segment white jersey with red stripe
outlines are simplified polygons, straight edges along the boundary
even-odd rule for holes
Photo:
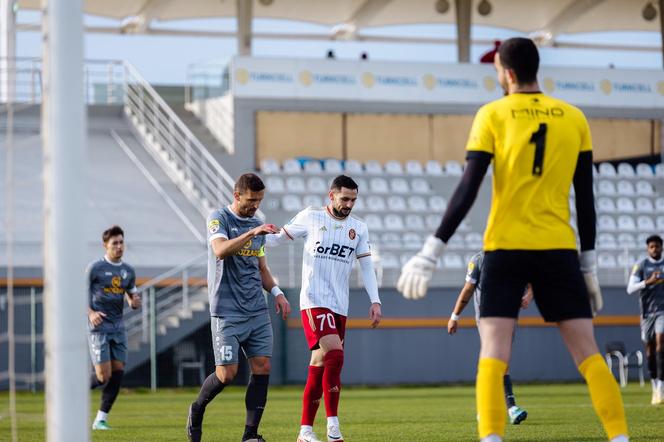
[[[287,224],[283,227],[283,232],[291,239],[304,238],[303,262],[300,298],[300,310],[316,307],[328,308],[333,312],[344,316],[348,316],[349,294],[349,278],[355,259],[371,256],[368,229],[365,223],[352,215],[342,219],[334,216],[327,207],[316,208],[308,207],[300,212]]]

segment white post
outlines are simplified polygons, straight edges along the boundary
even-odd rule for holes
[[[89,440],[89,361],[87,353],[87,296],[84,283],[85,251],[85,181],[86,112],[83,94],[83,17],[82,0],[42,0],[43,28],[43,85],[42,126],[44,158],[44,259],[45,372],[46,386],[46,439],[50,442],[76,442]]]
[[[15,88],[15,68],[16,46],[15,37],[16,33],[15,12],[15,0],[0,0],[0,102],[6,103],[14,100]]]

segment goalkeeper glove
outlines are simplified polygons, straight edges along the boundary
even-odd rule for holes
[[[397,290],[401,292],[406,299],[419,299],[425,296],[438,259],[441,255],[446,245],[438,238],[430,235],[426,240],[421,250],[404,265],[397,283]]]
[[[594,317],[603,307],[603,300],[598,280],[597,273],[596,254],[595,250],[588,250],[580,252],[580,268],[584,278],[588,292],[592,310]]]

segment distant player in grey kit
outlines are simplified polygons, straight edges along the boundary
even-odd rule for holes
[[[474,294],[474,303],[476,323],[479,327],[480,315],[481,289],[481,282],[482,267],[484,256],[484,252],[477,252],[470,260],[468,264],[465,280],[465,284],[458,297],[454,308],[448,323],[448,332],[451,336],[457,332],[459,316],[462,313],[470,299]],[[503,377],[506,404],[510,421],[513,425],[518,425],[527,418],[528,414],[525,410],[517,406],[512,387],[512,382],[509,373],[505,373]],[[522,299],[521,308],[526,309],[532,299],[532,291],[529,284]]]
[[[645,346],[651,378],[652,390],[652,405],[658,405],[664,403],[664,260],[662,256],[662,238],[657,235],[652,235],[646,239],[648,257],[634,264],[627,289],[628,294],[640,294],[641,336]]]
[[[213,211],[207,221],[209,259],[208,264],[208,287],[210,303],[211,327],[216,369],[203,383],[198,398],[190,406],[186,429],[189,440],[196,442],[201,440],[203,419],[206,407],[237,375],[240,349],[245,353],[249,363],[251,375],[245,399],[247,413],[243,441],[264,442],[263,436],[256,433],[266,404],[273,342],[272,328],[263,289],[269,291],[274,298],[276,310],[285,321],[291,309],[288,301],[270,273],[265,256],[265,235],[279,231],[274,225],[264,224],[255,215],[264,196],[265,186],[256,174],[248,173],[241,176],[235,184],[233,202],[229,206]]]
[[[104,385],[101,400],[101,405],[92,426],[92,430],[110,430],[107,421],[109,412],[118,395],[124,372],[124,365],[126,361],[127,340],[123,318],[123,310],[125,298],[132,309],[140,308],[141,302],[135,283],[136,276],[133,267],[122,261],[124,250],[124,231],[118,226],[113,226],[103,232],[102,237],[105,253],[104,257],[91,263],[88,268],[89,302],[88,314],[89,328],[89,348],[95,371],[91,379],[91,389]]]

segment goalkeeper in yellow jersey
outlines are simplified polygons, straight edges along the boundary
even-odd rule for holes
[[[436,264],[447,242],[470,209],[489,166],[493,161],[493,198],[484,239],[484,262],[481,283],[483,291],[480,309],[480,328],[481,346],[476,387],[480,441],[499,442],[504,437],[506,413],[502,381],[510,358],[512,337],[525,285],[531,283],[535,301],[545,321],[555,322],[581,374],[587,383],[593,405],[610,440],[614,442],[628,442],[628,432],[620,390],[598,350],[593,331],[592,316],[603,304],[596,274],[595,231],[596,216],[594,207],[591,136],[586,118],[579,109],[561,100],[543,95],[537,82],[539,55],[534,42],[525,38],[512,38],[502,43],[494,60],[498,78],[506,96],[481,107],[475,117],[467,145],[466,168],[435,235],[428,238],[420,251],[404,265],[396,287],[407,298],[416,299],[425,295]],[[577,251],[575,234],[570,224],[569,193],[573,183],[576,196],[577,221],[581,250]]]

